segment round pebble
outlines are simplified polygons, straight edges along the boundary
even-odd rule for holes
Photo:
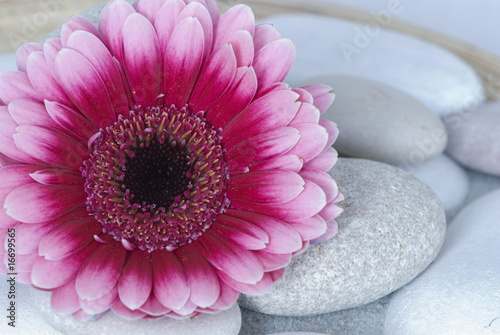
[[[323,117],[334,121],[341,131],[335,143],[336,150],[341,154],[346,156],[374,160],[394,165],[406,165],[417,166],[431,159],[444,151],[447,140],[446,130],[441,120],[424,105],[411,96],[396,88],[380,82],[360,77],[340,75],[329,75],[307,80],[306,83],[323,83],[332,87],[336,97],[331,107],[324,113]]]
[[[387,312],[385,324],[385,334],[398,335],[485,334],[500,334],[500,257],[500,224],[500,189],[478,199],[464,209],[451,223],[441,252],[433,264],[415,280],[393,295]]]
[[[241,327],[241,313],[238,305],[236,304],[228,310],[214,314],[207,314],[196,317],[192,319],[178,320],[168,317],[157,319],[143,319],[130,321],[122,318],[116,315],[112,312],[107,313],[97,321],[80,322],[72,316],[60,316],[53,312],[50,306],[50,293],[48,292],[32,289],[31,295],[32,301],[37,307],[41,316],[54,328],[63,334],[80,335],[134,335],[147,333],[149,335],[237,335]]]
[[[446,150],[448,154],[466,167],[485,173],[500,176],[500,133],[499,129],[500,119],[500,101],[495,101],[479,106],[476,111],[470,112],[458,113],[447,117],[445,121],[446,126],[449,136],[449,142]]]
[[[359,76],[383,82],[399,89],[414,97],[440,116],[470,108],[484,101],[485,95],[481,80],[472,67],[455,55],[440,47],[409,35],[371,25],[321,16],[301,14],[288,14],[264,18],[263,21],[272,23],[281,33],[283,37],[290,38],[296,46],[296,57],[295,62],[285,81],[293,86],[297,86],[307,78],[333,74],[341,74]]]
[[[468,177],[464,169],[453,160],[445,155],[440,155],[430,161],[416,167],[407,166],[401,167],[410,173],[426,184],[430,186],[442,203],[447,215],[451,217],[463,203],[469,191],[469,182]]]
[[[280,315],[313,315],[351,308],[371,302],[399,288],[414,278],[426,268],[438,253],[443,240],[446,227],[444,212],[439,200],[429,187],[407,173],[393,166],[368,160],[341,158],[331,172],[345,197],[345,201],[341,205],[345,210],[338,219],[339,229],[338,234],[328,241],[311,245],[304,253],[294,258],[281,279],[277,281],[270,292],[259,296],[241,295],[239,302],[244,307],[267,314]]]

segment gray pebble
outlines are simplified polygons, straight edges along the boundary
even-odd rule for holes
[[[372,161],[356,159],[341,159],[331,172],[345,197],[345,201],[341,205],[345,210],[338,219],[339,229],[338,234],[329,241],[312,245],[305,252],[294,259],[270,292],[259,296],[242,295],[239,300],[241,306],[268,314],[294,316],[299,316],[327,313],[359,306],[376,300],[399,288],[413,279],[427,267],[436,256],[442,244],[446,227],[444,211],[439,200],[429,187],[407,173],[392,166]]]

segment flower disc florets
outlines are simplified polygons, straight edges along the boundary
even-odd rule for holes
[[[103,231],[113,236],[118,240],[124,239],[130,244],[144,250],[152,251],[158,249],[172,250],[194,240],[210,227],[217,215],[223,213],[229,204],[225,192],[228,173],[220,143],[220,134],[203,119],[203,113],[192,114],[185,108],[179,110],[173,106],[169,108],[162,107],[146,108],[136,107],[127,117],[119,116],[118,121],[98,133],[91,143],[93,151],[89,160],[84,162],[83,175],[86,179],[85,188],[88,195],[87,208],[103,226]]]

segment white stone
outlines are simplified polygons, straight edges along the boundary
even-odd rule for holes
[[[225,311],[219,313],[202,315],[192,319],[182,320],[178,320],[170,318],[150,319],[144,319],[129,321],[122,318],[116,315],[111,311],[107,313],[97,321],[80,322],[72,316],[60,316],[54,313],[50,307],[50,293],[33,289],[31,292],[32,299],[32,303],[36,305],[39,310],[40,315],[54,328],[63,334],[74,335],[135,335],[139,334],[158,335],[237,335],[241,327],[241,315],[239,307],[237,304]]]
[[[338,234],[328,241],[312,245],[302,254],[294,258],[281,279],[277,281],[270,292],[259,296],[241,295],[239,302],[243,307],[269,314],[280,315],[310,315],[327,313],[359,306],[373,301],[399,288],[414,278],[426,268],[438,253],[444,237],[446,222],[440,202],[430,188],[409,174],[393,166],[368,160],[341,158],[331,172],[345,197],[344,202],[340,204],[345,210],[337,219],[339,226]]]
[[[365,77],[380,81],[396,87],[415,97],[440,116],[476,105],[484,100],[484,91],[480,79],[471,67],[455,55],[435,45],[413,37],[386,29],[378,29],[374,26],[320,16],[300,14],[290,14],[264,18],[263,22],[270,22],[286,37],[290,38],[296,46],[296,59],[286,81],[294,87],[308,78],[331,74],[347,74]]]
[[[451,223],[441,252],[432,265],[415,280],[393,295],[386,317],[385,326],[385,335],[416,335],[471,334],[478,335],[500,334],[500,205],[500,189],[478,199],[461,211]]]
[[[401,168],[409,172],[423,182],[430,186],[442,203],[447,215],[454,213],[459,206],[464,202],[469,190],[469,182],[468,177],[464,169],[453,160],[445,155],[441,155],[417,167],[407,166]]]
[[[320,333],[304,332],[281,332],[283,333],[279,333],[267,334],[270,335],[326,335],[324,334]],[[329,334],[325,334],[327,335]]]
[[[500,133],[499,129],[500,119],[500,101],[485,103],[472,112],[462,113],[451,115],[446,118],[445,122],[449,136],[449,142],[446,150],[448,154],[465,166],[484,173],[500,176]]]
[[[380,82],[361,77],[341,75],[327,75],[314,78],[314,82],[326,84],[332,87],[336,97],[332,105],[322,116],[335,122],[340,130],[339,136],[335,143],[335,147],[339,153],[346,156],[374,160],[394,165],[419,165],[433,158],[444,151],[447,141],[446,129],[442,121],[424,105],[411,96],[396,88]]]

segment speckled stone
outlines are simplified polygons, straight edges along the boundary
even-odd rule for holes
[[[289,332],[300,331],[304,331],[332,334],[351,335],[383,335],[384,322],[387,308],[391,295],[388,295],[371,303],[351,309],[318,315],[308,316],[279,316],[264,314],[243,308],[241,308],[243,321],[241,330],[239,335],[253,335],[287,331]]]
[[[294,64],[285,81],[295,87],[308,78],[332,74],[356,75],[379,81],[398,88],[416,98],[440,116],[467,109],[484,101],[485,95],[480,78],[468,64],[457,56],[440,47],[409,35],[383,28],[377,30],[374,26],[324,16],[295,13],[269,17],[261,21],[271,23],[281,32],[283,37],[291,38],[296,47],[296,56]]]
[[[450,224],[442,250],[432,265],[416,279],[394,294],[388,309],[385,324],[385,333],[392,335],[430,335],[453,334],[495,335],[500,334],[500,267],[500,206],[500,189],[478,199],[463,209]]]
[[[152,319],[145,319],[129,321],[117,316],[112,312],[106,313],[103,317],[96,321],[80,322],[71,316],[60,316],[54,313],[50,307],[50,293],[33,289],[31,291],[32,301],[37,307],[41,316],[55,329],[63,334],[74,335],[135,335],[139,334],[158,335],[237,335],[241,327],[241,315],[239,306],[236,304],[228,310],[212,315],[202,315],[193,319],[183,320],[178,320],[170,318]]]
[[[310,79],[308,83],[322,83],[332,87],[336,97],[332,105],[322,116],[335,122],[341,131],[335,143],[336,150],[341,154],[346,156],[374,160],[398,166],[400,165],[417,166],[435,157],[444,151],[447,141],[446,129],[442,121],[431,110],[411,96],[397,88],[377,81],[355,76],[339,75],[326,75]]]
[[[430,186],[441,201],[445,210],[448,221],[453,217],[460,208],[464,201],[469,191],[469,180],[466,171],[452,159],[443,154],[420,166],[416,167],[412,167],[404,166],[404,170],[409,172],[423,182]]]
[[[327,335],[329,334],[320,333],[302,332],[281,332],[283,333],[279,333],[267,334],[270,335]]]
[[[345,158],[340,160],[331,172],[345,197],[345,201],[341,205],[345,210],[338,219],[339,229],[338,234],[329,241],[312,245],[305,252],[294,259],[270,292],[260,296],[241,295],[239,302],[243,307],[268,314],[293,316],[327,313],[359,306],[380,298],[399,288],[414,278],[426,268],[437,254],[443,241],[446,225],[444,211],[439,200],[429,187],[404,171],[386,164],[366,160]]]
[[[500,119],[500,101],[495,101],[479,106],[475,111],[465,114],[454,114],[446,118],[445,122],[449,136],[449,142],[446,150],[449,155],[465,166],[477,171],[494,175],[500,176],[500,133],[499,129]]]

